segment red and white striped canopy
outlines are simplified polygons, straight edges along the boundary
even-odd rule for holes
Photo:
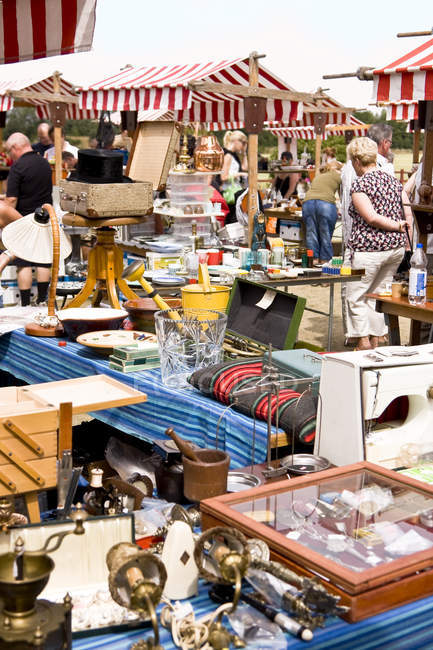
[[[374,80],[373,99],[378,102],[391,102],[429,100],[433,100],[433,37],[426,42],[384,67],[373,71]]]
[[[322,137],[325,139],[329,136],[333,136],[344,135],[348,128],[353,131],[355,136],[359,137],[367,135],[369,125],[364,124],[362,121],[352,115],[348,115],[345,128],[339,124],[327,124],[325,127],[325,131]],[[313,140],[316,136],[315,130],[313,126],[297,127],[279,127],[272,124],[264,128],[270,131],[273,135],[300,139]]]
[[[329,109],[335,109],[335,112],[325,113],[327,122],[330,125],[351,124],[356,118],[343,111],[343,107],[339,102],[326,95],[322,101],[322,105]],[[286,128],[303,129],[306,127],[314,127],[314,112],[304,111],[301,119],[285,121],[275,121],[271,120],[266,123],[266,127],[279,128]],[[229,130],[244,128],[244,122],[211,122],[207,124],[207,129],[211,131],[222,130]],[[319,113],[320,109],[317,105],[308,102],[304,102],[303,107]],[[304,138],[304,136],[291,136],[296,137]],[[363,122],[358,121],[360,125]]]
[[[386,104],[382,106],[386,111],[386,120],[397,120],[406,121],[414,119],[418,119],[418,102],[400,102],[396,103]]]
[[[235,94],[207,92],[189,88],[188,83],[199,81],[247,86],[249,82],[249,59],[244,59],[194,64],[129,68],[80,90],[80,107],[86,109],[109,110],[172,110],[176,120],[190,122],[209,122],[244,123],[244,105],[241,97]],[[266,116],[268,120],[288,121],[302,119],[302,102],[268,99],[266,105]],[[259,87],[283,90],[294,90],[264,67],[259,67]]]
[[[54,93],[54,83],[52,75],[44,78],[35,77],[24,79],[7,80],[0,81],[0,111],[12,110],[14,104],[13,91],[45,92]],[[77,95],[75,91],[75,85],[62,77],[60,77],[60,91],[65,97],[64,101],[68,104],[66,118],[69,119],[97,119],[99,115],[98,111],[86,111],[78,108],[78,104],[72,102],[77,100]],[[25,99],[26,102],[35,106],[38,117],[42,119],[50,119],[49,106],[49,100],[31,99]]]
[[[91,50],[95,21],[96,0],[3,0],[0,4],[0,64],[17,62],[64,54],[69,54]]]

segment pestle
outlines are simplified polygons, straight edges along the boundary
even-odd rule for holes
[[[194,462],[201,464],[204,464],[199,458],[188,442],[179,437],[171,427],[166,429],[165,434],[173,440],[182,454],[183,455]]]
[[[203,263],[200,263],[199,268],[199,284],[202,288],[205,293],[210,293],[215,291],[215,288],[210,286],[210,278],[207,264]]]
[[[137,260],[124,269],[122,274],[122,278],[131,280],[138,281],[146,292],[154,301],[161,310],[170,310],[169,317],[174,320],[181,320],[181,317],[177,311],[170,308],[170,307],[152,286],[149,282],[145,280],[142,276],[145,269],[143,263],[139,260]]]

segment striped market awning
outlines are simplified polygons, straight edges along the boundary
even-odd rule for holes
[[[11,63],[60,55],[87,51],[91,49],[95,23],[96,0],[3,0],[0,4],[0,64]]]
[[[194,64],[139,67],[131,67],[80,90],[80,107],[86,109],[108,110],[112,111],[123,110],[173,110],[176,121],[210,123],[244,123],[244,104],[241,96],[229,93],[211,92],[189,87],[190,83],[199,82],[223,83],[248,87],[249,79],[249,59],[240,59]],[[287,121],[302,119],[302,102],[276,99],[266,99],[266,120]],[[290,86],[261,65],[259,71],[259,87],[263,88],[293,91]]]
[[[433,100],[433,37],[429,40],[386,66],[373,71],[374,84],[373,93],[373,102],[389,102],[393,103],[403,101]]]
[[[414,119],[418,119],[418,102],[400,102],[396,103],[385,104],[381,106],[386,110],[386,120],[407,121]]]
[[[320,107],[309,102],[303,102],[303,114],[301,119],[283,121],[268,120],[265,127],[280,128],[288,128],[303,129],[306,127],[310,127],[314,128],[314,113],[320,112]],[[352,123],[351,120],[357,119],[343,110],[343,106],[339,102],[326,95],[321,101],[324,108],[335,109],[335,111],[325,112],[327,123],[331,125],[344,125]],[[210,122],[206,124],[208,131],[229,130],[244,128],[244,122]],[[303,138],[305,136],[293,136]],[[363,122],[358,121],[360,125]]]
[[[325,139],[329,136],[337,136],[344,135],[348,130],[352,131],[356,137],[366,136],[368,131],[369,125],[363,123],[363,122],[352,115],[348,115],[347,123],[346,125],[336,124],[326,124],[323,139]],[[299,139],[312,140],[316,138],[316,134],[314,126],[296,127],[279,127],[271,124],[264,128],[269,131],[274,135]]]
[[[0,81],[0,110],[5,111],[12,110],[14,103],[14,91],[41,92],[50,93],[54,93],[54,84],[52,75],[44,78],[35,77],[24,79],[7,80]],[[80,109],[77,103],[77,95],[74,84],[60,76],[60,91],[65,97],[64,101],[68,104],[66,114],[66,119],[97,119],[99,116],[99,112],[94,110],[89,111]],[[43,100],[33,98],[25,98],[26,103],[36,106],[36,113],[40,119],[50,119],[49,104],[49,99]]]

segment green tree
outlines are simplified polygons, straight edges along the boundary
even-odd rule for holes
[[[40,121],[37,116],[34,108],[28,107],[18,107],[7,113],[6,125],[3,134],[4,141],[13,133],[18,132],[24,133],[30,140],[32,142],[36,140],[37,126]]]

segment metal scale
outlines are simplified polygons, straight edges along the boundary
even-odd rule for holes
[[[269,342],[267,357],[263,359],[262,374],[251,387],[234,391],[232,395],[233,400],[226,410],[232,407],[242,395],[262,395],[267,393],[268,406],[267,427],[267,443],[266,468],[262,472],[265,478],[272,478],[286,475],[289,469],[295,473],[299,467],[311,468],[304,471],[317,471],[314,455],[304,454],[294,454],[295,432],[296,426],[295,417],[293,423],[291,441],[291,454],[282,459],[280,465],[271,463],[272,449],[272,403],[274,396],[278,403],[280,390],[287,388],[293,388],[297,390],[303,390],[295,406],[295,412],[300,402],[307,394],[311,395],[313,384],[318,381],[318,376],[320,372],[320,365],[317,375],[305,376],[303,367],[301,371],[300,365],[296,358],[299,355],[310,358],[314,362],[321,362],[320,358],[307,350],[287,350],[278,352],[284,355],[286,369],[284,371],[273,363],[273,355],[272,346]],[[256,418],[254,417],[252,444],[251,473],[255,462],[256,432]],[[277,408],[275,414],[276,458],[278,462],[279,408]],[[226,411],[224,411],[217,425],[216,446],[218,448],[218,431],[220,422]]]

